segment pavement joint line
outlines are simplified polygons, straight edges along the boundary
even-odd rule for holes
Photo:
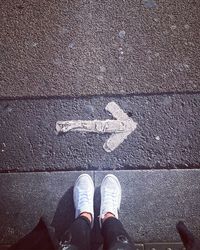
[[[5,171],[1,171],[0,169],[0,174],[15,174],[22,173],[20,174],[27,173],[47,173],[64,172],[85,172],[90,171],[97,172],[101,172],[112,171],[110,172],[119,171],[134,171],[132,172],[141,171],[165,171],[182,170],[186,171],[193,170],[200,170],[200,164],[195,167],[187,167],[179,168],[181,167],[176,168],[170,167],[172,168],[153,168],[149,169],[149,167],[144,168],[130,169],[120,169],[122,168],[116,169],[118,168],[114,169],[104,168],[103,170],[99,169],[100,170],[95,170],[91,168],[85,169],[86,170],[76,168],[76,170],[69,169],[69,170],[64,169],[46,170],[38,170],[22,171],[16,170],[16,172],[12,170]]]
[[[172,91],[170,92],[161,92],[141,93],[136,93],[118,94],[111,93],[111,94],[83,95],[71,96],[66,95],[60,96],[61,95],[56,96],[52,95],[46,96],[22,96],[8,97],[0,96],[0,102],[3,101],[15,101],[20,100],[24,101],[29,100],[58,100],[56,99],[65,100],[63,99],[70,100],[78,99],[82,100],[83,99],[88,100],[94,98],[98,98],[103,97],[108,98],[131,97],[139,97],[158,96],[165,96],[184,95],[199,95],[200,93],[200,91]]]
[[[0,169],[0,174],[11,174],[22,173],[20,174],[27,173],[47,173],[64,172],[82,172],[93,171],[97,172],[102,171],[104,172],[109,171],[113,172],[114,171],[134,171],[132,172],[139,171],[163,171],[168,170],[166,171],[181,170],[185,170],[183,171],[192,170],[200,170],[200,165],[199,163],[199,167],[192,168],[192,166],[190,169],[190,166],[186,168],[153,168],[149,169],[148,167],[144,168],[130,169],[120,169],[122,168],[116,169],[118,168],[113,169],[105,168],[102,170],[95,170],[91,168],[83,170],[84,169],[78,169],[74,170],[70,169],[69,170],[63,169],[47,170],[34,170],[26,171],[28,170],[22,171],[17,170],[16,172],[12,170],[5,171],[1,171]]]

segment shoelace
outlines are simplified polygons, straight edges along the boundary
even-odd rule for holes
[[[114,192],[106,192],[104,199],[104,204],[106,204],[106,207],[109,207],[113,209],[113,208],[116,209],[117,204],[118,206],[117,201],[117,194]]]
[[[88,193],[83,192],[85,193],[80,193],[79,199],[79,203],[78,201],[80,207],[82,207],[85,203],[89,203],[89,198],[87,194]]]

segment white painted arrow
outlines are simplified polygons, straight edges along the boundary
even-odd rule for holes
[[[61,132],[76,131],[84,132],[105,133],[112,133],[108,140],[104,143],[103,147],[106,152],[111,152],[117,148],[128,136],[130,134],[136,129],[137,125],[137,123],[132,120],[115,102],[109,102],[106,107],[105,110],[110,112],[116,120],[108,120],[110,119],[104,120],[80,120],[62,121],[58,121],[56,124],[56,128],[57,132]]]

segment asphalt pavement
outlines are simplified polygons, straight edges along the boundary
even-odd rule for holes
[[[107,94],[144,93],[200,91],[199,58],[200,49],[199,38],[200,29],[199,0],[166,1],[160,0],[98,1],[94,0],[54,1],[39,0],[19,1],[7,0],[0,3],[0,20],[1,24],[0,31],[0,63],[1,67],[0,90],[0,97],[45,96],[82,96]]]
[[[0,144],[1,172],[51,171],[72,170],[94,170],[133,169],[167,169],[182,168],[186,169],[199,168],[200,161],[199,157],[200,145],[200,94],[183,95],[175,94],[169,95],[131,96],[105,97],[66,99],[21,100],[5,101],[0,101],[0,113],[1,117],[0,124]],[[102,121],[107,119],[111,121],[115,119],[110,112],[105,111],[106,104],[114,101],[137,124],[137,128],[115,150],[109,153],[104,150],[103,145],[113,133],[96,133],[73,131],[61,134],[56,134],[56,121],[85,120],[91,121],[96,120]]]

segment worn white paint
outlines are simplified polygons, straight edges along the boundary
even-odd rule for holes
[[[108,103],[105,109],[112,114],[115,119],[113,120],[80,120],[62,121],[58,121],[56,124],[56,128],[57,132],[65,132],[74,131],[100,133],[112,133],[112,134],[108,140],[104,143],[103,147],[106,152],[111,152],[117,148],[128,136],[130,134],[136,129],[137,125],[137,123],[132,120],[115,102],[112,102]]]

